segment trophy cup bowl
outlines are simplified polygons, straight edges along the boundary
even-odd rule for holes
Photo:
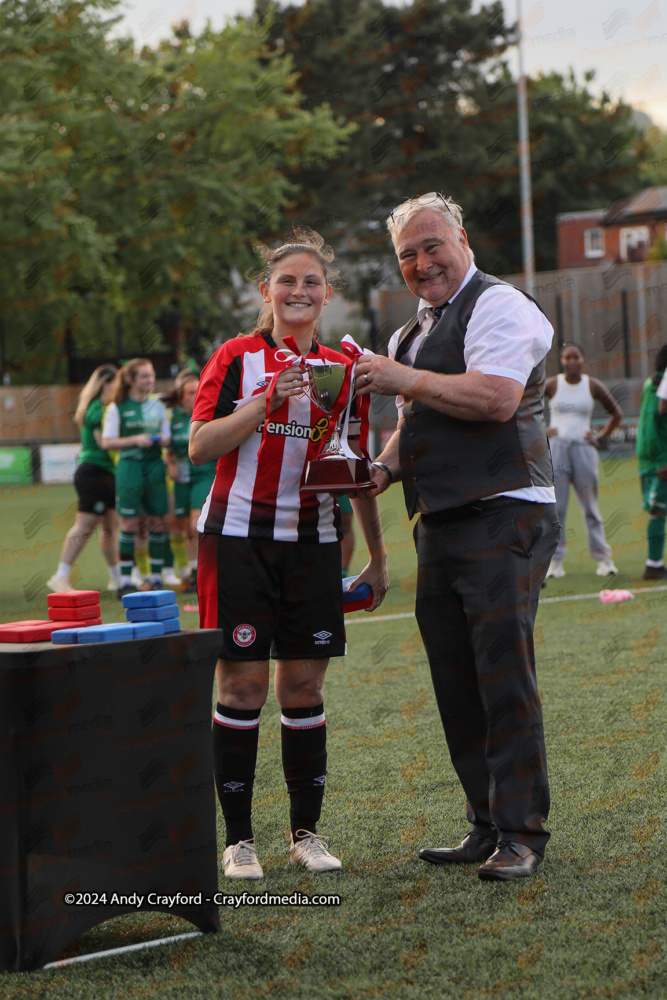
[[[375,486],[371,479],[369,462],[363,457],[348,457],[343,450],[340,438],[340,422],[354,395],[354,389],[350,387],[350,393],[331,435],[319,457],[309,462],[300,492],[305,494],[326,493],[336,496],[371,489]],[[339,399],[345,379],[346,365],[336,362],[309,366],[311,400],[329,416]]]

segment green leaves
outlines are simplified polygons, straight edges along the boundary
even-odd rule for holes
[[[27,353],[42,352],[41,378],[68,377],[62,355],[67,354],[70,378],[76,375],[75,356],[114,357],[119,350],[130,355],[167,339],[180,364],[192,349],[203,359],[208,344],[238,331],[246,317],[235,314],[238,279],[254,261],[253,246],[256,240],[276,237],[299,198],[301,166],[337,155],[350,128],[336,124],[328,108],[302,109],[291,58],[266,48],[264,28],[243,20],[217,33],[207,28],[200,38],[192,38],[184,25],[155,51],[144,48],[139,56],[128,40],[110,39],[102,13],[115,5],[110,2],[64,6],[44,0],[31,0],[25,5],[5,4],[0,11],[3,57],[13,68],[2,80],[4,142],[0,148],[0,196],[5,221],[3,275],[6,356],[14,370],[27,366]],[[155,336],[155,320],[164,332]]]

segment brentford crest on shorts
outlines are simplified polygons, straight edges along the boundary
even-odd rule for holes
[[[233,637],[234,641],[238,646],[245,647],[250,645],[255,641],[256,635],[256,630],[250,625],[247,624],[237,625],[233,632]]]

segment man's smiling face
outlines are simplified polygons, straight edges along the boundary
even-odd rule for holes
[[[424,209],[411,217],[398,236],[395,245],[400,268],[406,284],[413,293],[433,306],[442,305],[458,290],[471,263],[465,229],[454,230],[441,213],[431,209]]]

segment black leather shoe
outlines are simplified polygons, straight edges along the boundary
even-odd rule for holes
[[[440,848],[422,849],[418,852],[420,858],[434,864],[467,863],[484,861],[492,855],[498,845],[494,838],[487,838],[471,831],[466,836],[456,848]]]
[[[485,880],[511,880],[530,876],[543,867],[543,858],[527,847],[516,842],[500,841],[495,852],[478,870],[479,878]]]

